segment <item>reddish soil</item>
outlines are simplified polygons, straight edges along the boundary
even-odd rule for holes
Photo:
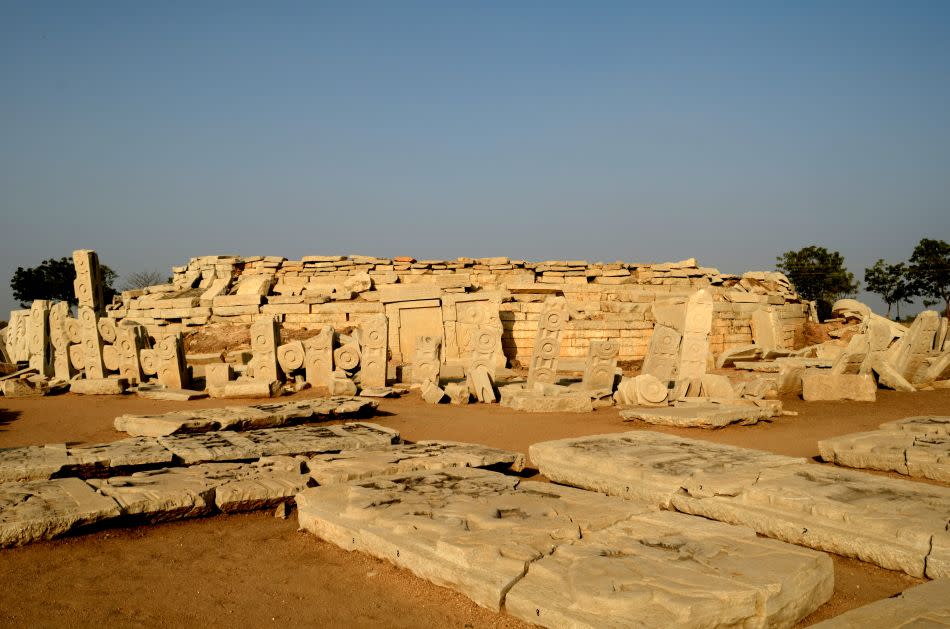
[[[525,626],[508,616],[484,610],[462,596],[360,553],[349,553],[296,530],[295,519],[277,520],[268,513],[216,517],[145,527],[107,530],[0,552],[0,626],[248,626],[499,627]],[[877,403],[807,403],[785,399],[785,408],[800,413],[757,426],[736,426],[720,430],[668,429],[621,420],[615,408],[587,414],[522,414],[494,405],[434,406],[423,403],[415,394],[396,400],[383,400],[376,422],[399,429],[406,440],[437,438],[476,442],[525,452],[533,442],[579,435],[648,429],[797,456],[816,457],[819,438],[871,429],[881,422],[913,415],[950,415],[950,390],[906,394],[880,390]],[[35,399],[0,399],[0,447],[61,442],[80,444],[110,441],[126,436],[112,429],[113,417],[124,413],[153,412],[222,405],[222,401],[161,402],[129,397],[85,397],[67,395]],[[802,627],[903,590],[922,581],[850,559],[835,557],[836,583],[834,597],[802,623]],[[314,396],[309,390],[295,397]]]

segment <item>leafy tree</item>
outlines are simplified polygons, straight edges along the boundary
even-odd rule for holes
[[[148,270],[130,274],[125,280],[123,290],[129,290],[140,289],[155,285],[166,283],[166,276],[157,270]]]
[[[945,316],[950,317],[950,244],[942,240],[938,240],[923,238],[915,248],[909,261],[908,274],[911,286],[916,294],[925,297],[925,305],[934,305],[943,300]]]
[[[855,294],[859,285],[852,273],[845,268],[843,256],[838,252],[829,252],[825,247],[809,246],[796,251],[788,251],[777,258],[776,268],[787,276],[794,285],[799,294],[806,299],[816,301],[818,306],[819,319],[825,319],[830,315],[832,303],[838,299]]]
[[[911,303],[914,292],[907,277],[907,268],[904,263],[890,264],[880,258],[872,267],[865,269],[864,280],[867,291],[880,295],[887,306],[887,316],[890,317],[892,305],[896,305],[896,317],[900,319],[900,303]]]
[[[78,304],[74,292],[74,282],[76,275],[72,259],[67,257],[57,259],[51,258],[43,261],[40,265],[30,268],[18,267],[11,279],[10,284],[14,298],[18,300],[23,308],[29,307],[29,303],[37,299],[43,299],[65,301],[74,306]],[[105,302],[110,303],[116,292],[112,284],[118,275],[105,265],[100,265],[103,279]]]

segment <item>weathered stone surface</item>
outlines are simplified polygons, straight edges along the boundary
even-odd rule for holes
[[[497,401],[493,378],[491,371],[486,365],[473,365],[465,370],[466,384],[471,395],[475,397],[478,402],[483,403],[493,403]]]
[[[938,579],[905,590],[899,594],[846,612],[840,615],[812,626],[817,629],[866,629],[872,627],[912,627],[929,628],[950,627],[950,579]]]
[[[950,436],[950,416],[915,416],[880,424],[880,429],[885,430],[900,430],[922,435],[935,435]]]
[[[805,459],[776,455],[771,453],[645,431],[635,431],[625,433],[598,435],[537,443],[530,446],[529,458],[546,477],[556,482],[670,508],[673,495],[690,480],[713,476],[733,478],[737,481],[753,481],[761,470],[804,463]]]
[[[440,354],[442,345],[442,337],[425,335],[416,337],[414,356],[411,373],[411,382],[421,384],[428,381],[438,385],[440,380],[441,362]]]
[[[427,403],[434,404],[439,404],[446,396],[446,392],[431,380],[424,380],[421,384],[421,391],[422,397]]]
[[[387,446],[399,440],[399,433],[392,429],[366,422],[353,422],[341,425],[329,426],[305,426],[248,431],[242,434],[255,450],[258,456],[271,456],[334,452],[364,448]]]
[[[215,487],[215,504],[222,512],[233,512],[272,508],[278,504],[290,501],[297,494],[305,489],[310,484],[310,477],[302,471],[301,461],[290,457],[265,457],[252,464],[240,466],[233,472],[233,477]]]
[[[86,483],[76,478],[59,479],[0,484],[0,547],[15,546],[45,539],[50,539],[95,523],[117,517],[120,513],[117,504],[112,499],[100,495]]]
[[[161,386],[145,385],[139,385],[135,390],[137,396],[149,399],[169,401],[188,401],[208,397],[208,394],[204,392],[185,389],[174,389]]]
[[[868,374],[861,375],[843,374],[817,373],[812,371],[806,371],[802,381],[803,387],[802,398],[807,401],[837,401],[841,400],[858,401],[876,401],[877,386],[872,376]]]
[[[84,379],[71,381],[69,390],[73,393],[85,395],[116,395],[124,393],[129,385],[128,381],[124,378],[88,378]]]
[[[466,405],[470,402],[471,394],[467,383],[448,382],[444,387],[444,393],[448,397],[451,404],[460,405]]]
[[[382,398],[395,397],[396,393],[394,388],[386,386],[381,387],[365,387],[360,389],[359,394],[360,397]]]
[[[29,378],[15,378],[5,380],[0,383],[0,392],[5,397],[11,398],[32,397],[41,397],[49,394],[49,387],[47,382],[40,378],[33,379]]]
[[[152,437],[133,437],[108,443],[79,447],[67,447],[67,459],[63,470],[70,475],[83,476],[106,472],[119,468],[166,465],[171,465],[174,460],[173,453]]]
[[[171,435],[158,438],[160,443],[174,454],[177,460],[187,465],[206,462],[251,460],[259,458],[261,455],[255,445],[242,434],[225,431],[219,431],[196,434]]]
[[[858,558],[889,569],[902,570],[914,576],[935,578],[950,575],[950,533],[946,530],[950,505],[950,489],[804,463],[800,459],[647,432],[616,434],[533,444],[529,455],[543,474],[554,481],[646,501],[715,520],[748,526],[761,534],[795,544]]]
[[[65,444],[48,444],[44,446],[29,446],[13,448],[0,448],[0,482],[22,481],[43,479],[47,479],[51,477],[67,464],[67,449]]]
[[[677,513],[661,512],[639,515],[611,527],[586,534],[581,542],[561,545],[552,554],[530,565],[527,574],[511,588],[505,600],[505,611],[528,622],[548,627],[737,627],[789,627],[827,601],[833,592],[833,565],[828,555],[757,537],[751,530],[697,519]]]
[[[616,341],[605,340],[590,342],[582,383],[584,388],[593,390],[609,388],[612,392],[616,376],[617,364],[617,356],[619,352],[619,345]]]
[[[593,411],[593,406],[589,392],[566,389],[554,391],[527,389],[520,385],[515,384],[501,387],[501,405],[516,410],[527,412],[581,412],[588,413]],[[550,388],[557,385],[549,385]]]
[[[235,464],[210,464],[201,466],[167,468],[138,472],[128,476],[121,476],[104,479],[92,479],[87,482],[97,489],[99,493],[112,499],[117,503],[123,515],[154,521],[160,521],[211,514],[214,510],[214,490],[219,483],[218,476],[224,473],[233,473],[239,466]]]
[[[360,382],[363,387],[375,387],[384,388],[386,383],[388,352],[388,321],[384,313],[367,317],[362,323],[360,339],[361,343],[361,353]]]
[[[668,600],[669,618],[685,615],[696,583],[713,581],[730,595],[714,597],[696,615],[748,618],[750,626],[766,623],[769,614],[790,624],[830,597],[832,578],[830,558],[756,538],[749,532],[672,514],[659,514],[649,507],[552,484],[526,481],[482,470],[455,468],[432,472],[416,472],[309,489],[297,496],[300,527],[347,549],[356,549],[392,562],[438,584],[458,590],[481,605],[498,610],[503,604],[517,616],[551,626],[562,626],[561,618],[590,618],[592,626],[606,626],[621,619],[628,624],[646,622],[664,606],[645,606],[643,598]],[[555,581],[562,585],[558,598],[544,596]],[[619,607],[636,615],[631,619],[614,615]],[[631,587],[610,587],[619,579]],[[746,603],[737,611],[736,598]],[[505,595],[518,591],[508,602]],[[790,575],[778,577],[783,568]]]
[[[735,390],[728,377],[722,375],[712,374],[705,374],[701,377],[702,385],[702,395],[709,398],[726,399],[731,399],[736,397]]]
[[[459,467],[479,468],[497,466],[507,466],[516,471],[524,468],[524,455],[481,445],[446,441],[422,441],[418,443],[395,445],[381,449],[371,448],[310,457],[307,464],[310,476],[321,485],[333,484],[385,475]]]
[[[921,435],[905,430],[879,430],[868,432],[849,434],[819,441],[819,452],[825,461],[848,467],[892,471],[911,476],[929,478],[950,483],[950,435]]]
[[[358,389],[354,381],[350,378],[341,370],[334,371],[328,385],[329,393],[334,396],[353,396],[357,394]]]
[[[529,388],[533,388],[536,383],[554,383],[556,379],[558,361],[560,353],[560,344],[562,332],[569,318],[566,299],[562,297],[546,297],[540,317],[531,356],[527,381]]]
[[[771,419],[775,414],[772,408],[747,405],[725,405],[694,405],[675,407],[645,408],[634,408],[621,411],[620,415],[625,420],[640,420],[651,424],[684,427],[719,428],[732,424],[750,425]]]
[[[210,397],[215,398],[227,399],[240,398],[252,398],[273,397],[279,394],[282,388],[278,381],[268,381],[256,379],[252,380],[227,382],[223,387],[209,386],[207,390]]]

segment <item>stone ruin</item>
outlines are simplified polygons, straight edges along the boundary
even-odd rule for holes
[[[909,329],[880,317],[853,299],[837,303],[834,312],[851,327],[848,338],[802,348],[803,329],[812,306],[801,300],[781,273],[723,274],[689,260],[666,264],[589,263],[581,261],[528,262],[497,258],[446,261],[312,255],[296,262],[274,257],[205,256],[175,268],[170,283],[121,293],[112,304],[104,304],[99,262],[95,251],[74,251],[76,317],[65,304],[36,300],[29,310],[13,311],[0,339],[5,372],[0,381],[4,395],[41,395],[69,388],[79,394],[115,394],[134,387],[141,396],[187,399],[206,394],[215,397],[269,397],[308,386],[322,387],[332,395],[388,396],[413,385],[432,403],[496,402],[525,411],[586,411],[618,403],[625,417],[663,424],[713,427],[766,420],[783,412],[777,396],[797,394],[808,400],[837,399],[872,400],[878,386],[908,391],[945,384],[950,378],[946,320],[927,310]],[[250,350],[199,356],[186,354],[183,334],[227,324],[250,327]],[[752,373],[752,378],[727,377],[719,367]],[[643,361],[637,377],[621,376],[636,361]],[[523,376],[507,367],[527,367]]]

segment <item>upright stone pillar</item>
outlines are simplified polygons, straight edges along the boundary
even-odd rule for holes
[[[529,388],[533,388],[536,383],[554,383],[556,379],[558,362],[560,351],[561,333],[568,319],[567,304],[565,297],[550,297],[545,300],[532,353],[527,382]]]

